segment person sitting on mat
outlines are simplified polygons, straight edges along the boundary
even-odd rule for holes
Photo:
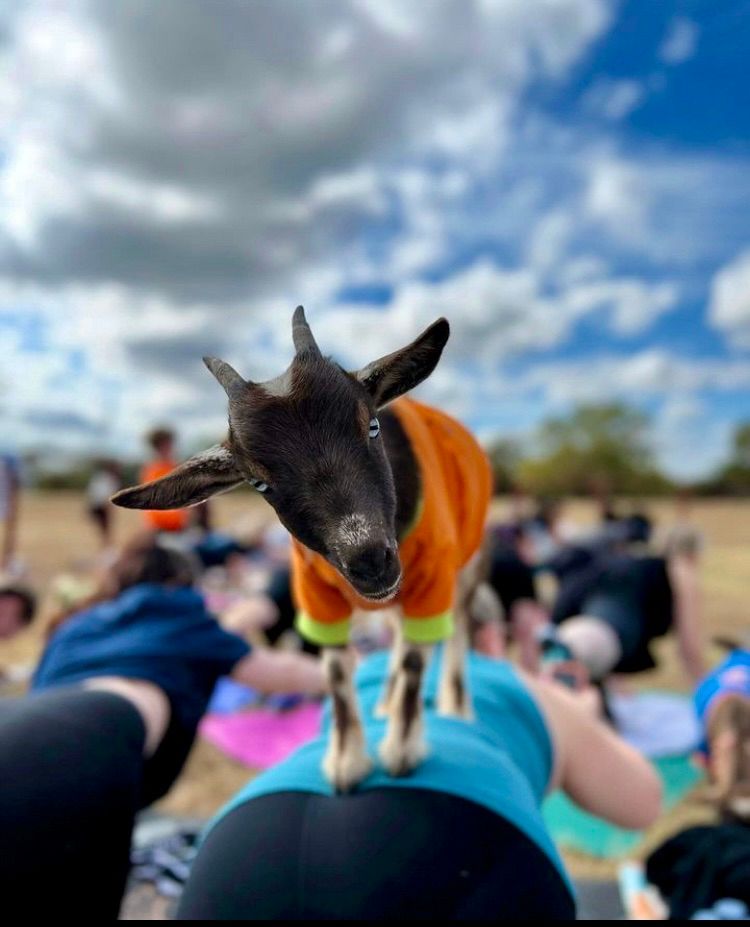
[[[700,750],[711,784],[710,795],[725,822],[737,822],[750,825],[750,648],[720,639],[716,641],[731,651],[726,658],[701,681],[694,692],[694,705],[704,733]]]
[[[686,675],[695,683],[704,675],[705,668],[698,574],[698,551],[691,534],[683,530],[669,540],[665,557],[640,556],[625,552],[608,552],[587,556],[579,549],[559,558],[556,564],[559,582],[558,592],[551,614],[551,621],[556,627],[556,643],[567,648],[571,659],[579,664],[593,681],[600,682],[612,673],[630,674],[653,668],[655,663],[650,647],[653,641],[673,630],[676,636],[680,658]]]
[[[670,919],[747,919],[747,907],[750,903],[750,721],[750,649],[735,642],[719,639],[718,643],[730,651],[726,658],[701,681],[694,692],[694,704],[703,732],[700,757],[710,780],[706,796],[718,811],[718,823],[690,827],[671,837],[651,853],[646,863],[646,874],[649,882],[657,887],[669,905]]]
[[[473,722],[438,716],[435,708],[439,661],[439,647],[425,678],[429,755],[408,777],[394,778],[377,769],[351,794],[335,795],[320,771],[331,717],[328,709],[323,734],[244,787],[214,821],[195,860],[177,913],[180,919],[455,919],[570,919],[576,914],[572,890],[539,808],[546,792],[561,787],[586,810],[626,828],[645,828],[660,814],[661,782],[650,764],[595,717],[594,704],[550,681],[529,678],[503,660],[493,660],[471,651],[467,671],[475,712]],[[388,675],[388,654],[381,652],[364,659],[355,677],[369,749],[373,756],[385,722],[374,715]]]
[[[245,640],[223,629],[193,587],[195,576],[192,561],[182,553],[161,545],[152,533],[131,542],[107,571],[99,595],[59,618],[52,629],[26,697],[0,700],[0,861],[4,901],[13,909],[22,904],[29,916],[45,913],[116,917],[129,867],[130,838],[136,812],[166,794],[182,770],[217,680],[224,675],[264,692],[323,694],[325,681],[317,661],[307,656],[251,648]]]

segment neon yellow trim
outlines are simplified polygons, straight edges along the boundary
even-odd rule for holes
[[[325,623],[317,621],[306,612],[298,611],[296,617],[295,625],[300,634],[310,642],[322,646],[333,646],[344,645],[349,641],[350,623],[349,618],[333,623]]]
[[[412,519],[403,532],[399,539],[399,543],[403,543],[414,530],[415,530],[419,523],[423,514],[424,502],[423,496],[420,494],[415,511]]]
[[[424,618],[403,617],[403,630],[405,639],[412,643],[434,643],[450,638],[454,631],[453,614],[451,609],[440,614]]]

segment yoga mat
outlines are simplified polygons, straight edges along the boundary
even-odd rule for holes
[[[260,695],[255,690],[234,681],[226,676],[218,680],[207,709],[208,714],[228,714],[247,707],[260,700]]]
[[[622,829],[596,818],[581,809],[561,792],[556,792],[546,799],[543,806],[544,820],[554,840],[560,848],[580,851],[599,858],[617,858],[628,854],[642,841],[643,832]],[[652,761],[663,783],[665,809],[671,809],[703,776],[691,763],[689,756],[658,757]]]
[[[268,707],[278,710],[290,709],[304,702],[304,696],[300,694],[282,694],[264,695],[227,677],[222,677],[217,683],[207,709],[209,714],[229,714],[260,703]]]
[[[680,694],[655,690],[650,690],[628,695],[610,695],[609,706],[620,734],[623,738],[645,756],[652,758],[690,754],[698,748],[702,738],[702,731],[691,698]]]
[[[207,714],[200,725],[200,733],[206,739],[229,756],[254,769],[266,769],[284,759],[300,746],[314,737],[319,732],[322,709],[319,704],[307,703],[283,712],[259,709],[233,714]]]

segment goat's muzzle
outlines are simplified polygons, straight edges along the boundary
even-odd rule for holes
[[[392,599],[399,591],[402,573],[396,544],[373,543],[360,547],[342,556],[342,573],[361,597],[371,601],[386,603]]]

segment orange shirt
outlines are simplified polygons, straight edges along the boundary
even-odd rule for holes
[[[398,547],[403,571],[402,587],[396,600],[404,611],[404,632],[408,641],[431,642],[447,638],[452,632],[452,608],[458,571],[481,545],[493,482],[488,459],[472,435],[458,422],[444,413],[411,399],[400,399],[391,406],[408,437],[420,470],[421,498],[416,522]],[[299,609],[297,627],[305,637],[319,644],[342,644],[348,640],[349,620],[355,607],[374,610],[384,606],[360,598],[344,577],[321,556],[292,540],[292,589]]]
[[[188,514],[185,509],[175,509],[171,510],[145,510],[143,515],[149,528],[154,530],[178,532],[186,529],[188,522]],[[158,459],[147,464],[142,468],[140,476],[141,482],[150,482],[167,475],[175,469],[177,464],[172,461]]]

